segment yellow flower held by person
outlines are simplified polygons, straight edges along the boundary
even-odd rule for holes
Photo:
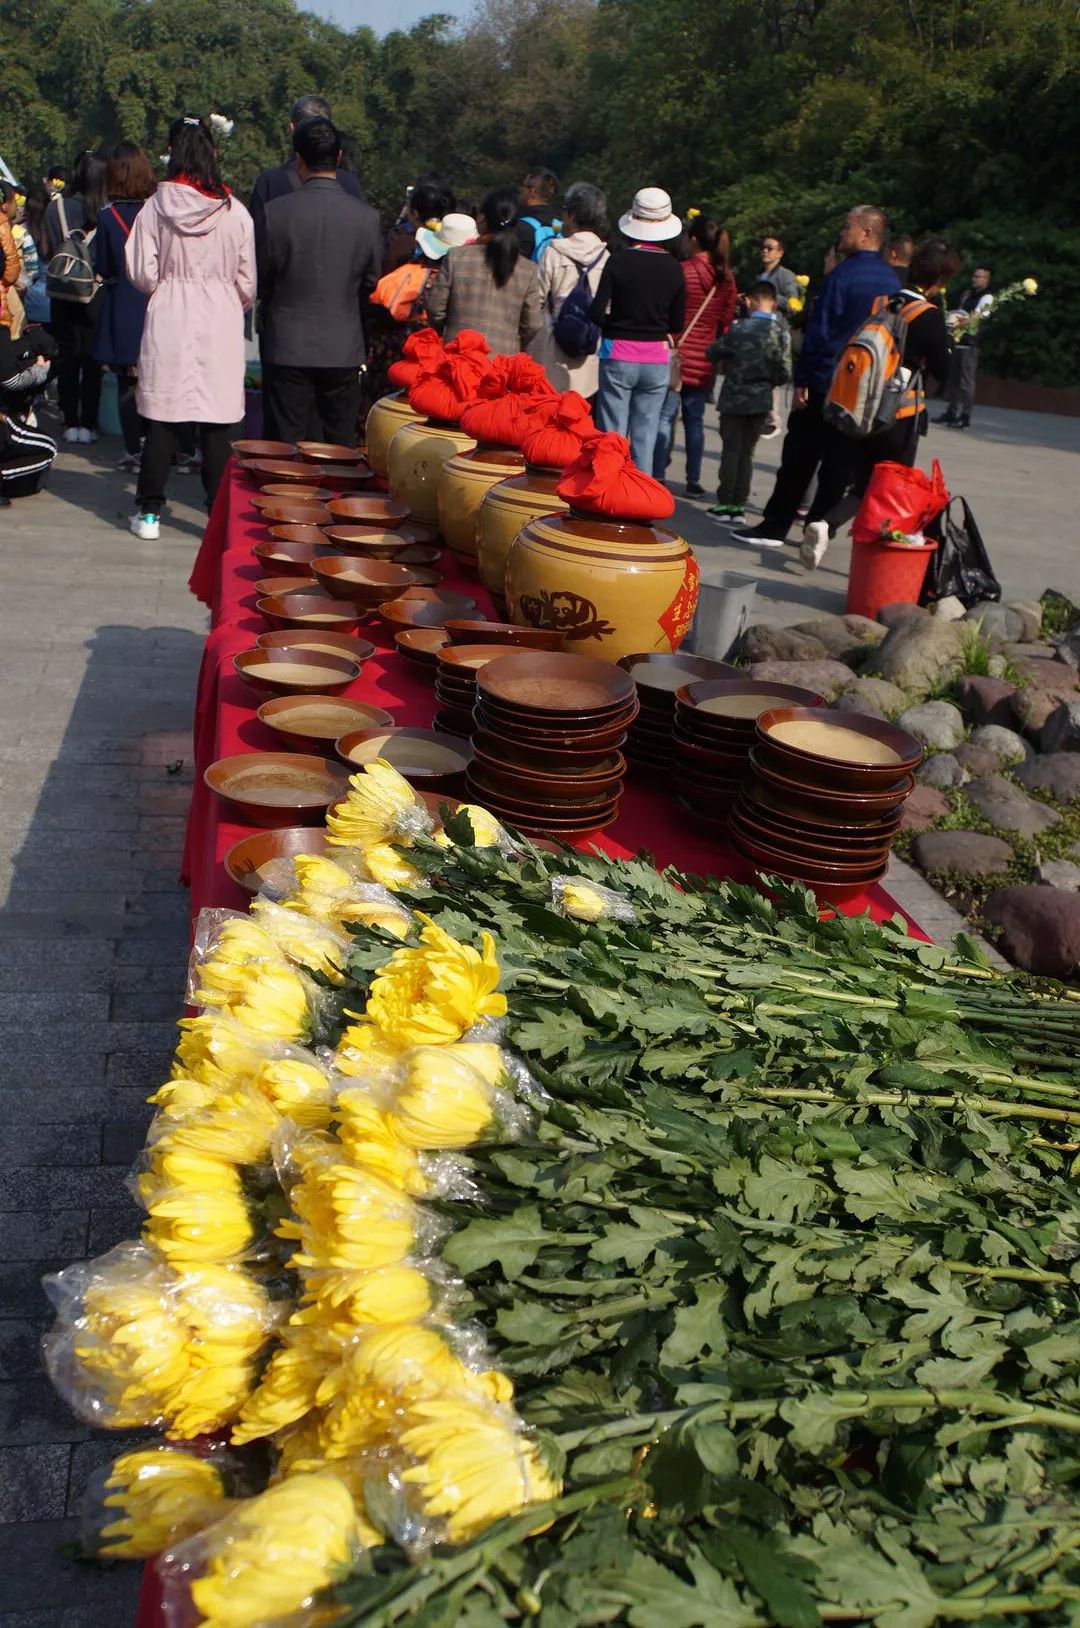
[[[810,278],[808,274],[796,274],[795,279],[798,286],[805,290],[810,285]]]
[[[186,1537],[219,1518],[225,1511],[225,1493],[222,1481],[212,1459],[168,1448],[125,1453],[112,1464],[104,1484],[104,1523],[98,1527],[95,1546],[102,1556],[147,1559],[163,1551],[172,1542]]]
[[[327,817],[327,827],[330,844],[359,848],[370,869],[369,849],[374,846],[397,841],[408,847],[416,835],[430,832],[432,823],[424,804],[406,780],[386,760],[378,759],[350,778],[348,796]]]
[[[506,1015],[506,997],[496,992],[500,971],[491,934],[482,933],[480,951],[458,941],[421,913],[422,928],[420,946],[399,949],[373,979],[364,1015],[383,1040],[402,1049],[414,1045],[451,1043],[458,1040],[478,1022]]]
[[[804,302],[799,296],[791,296],[788,300],[787,308],[789,315],[799,315],[804,309]]]
[[[1023,280],[1022,286],[1025,294],[1029,296],[1033,296],[1037,294],[1039,285],[1034,278],[1028,277]]]
[[[558,1496],[561,1486],[544,1465],[536,1447],[514,1424],[513,1419],[481,1404],[457,1397],[420,1401],[409,1408],[409,1421],[399,1437],[402,1446],[419,1461],[401,1474],[405,1482],[418,1487],[426,1514],[445,1517],[449,1539],[456,1542],[466,1541],[503,1516]]]

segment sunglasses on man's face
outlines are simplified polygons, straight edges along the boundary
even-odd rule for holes
[[[762,249],[769,251],[779,248],[781,246],[776,242],[771,240],[767,240],[762,243]]]

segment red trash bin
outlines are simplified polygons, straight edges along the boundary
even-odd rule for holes
[[[932,553],[939,546],[934,541],[914,546],[876,540],[853,543],[846,606],[847,612],[875,619],[881,606],[896,602],[918,603]]]

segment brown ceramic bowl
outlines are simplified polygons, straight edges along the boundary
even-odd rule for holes
[[[316,548],[311,543],[273,539],[268,542],[261,542],[255,545],[252,551],[253,555],[266,569],[273,569],[280,573],[301,576],[309,576],[312,562],[317,556]]]
[[[253,506],[262,511],[272,507],[278,507],[282,502],[289,503],[300,501],[322,503],[334,496],[332,490],[316,485],[299,484],[289,485],[280,483],[264,487],[261,491],[250,494],[250,500]]]
[[[504,768],[514,773],[533,773],[562,780],[582,776],[605,775],[620,758],[619,750],[567,750],[529,747],[503,738],[489,731],[477,730],[472,738],[476,758],[489,768]]]
[[[726,752],[702,747],[673,738],[672,749],[675,762],[683,764],[692,771],[696,770],[702,773],[745,774],[750,768],[748,752]]]
[[[528,817],[552,815],[557,819],[580,819],[583,813],[597,808],[606,809],[614,805],[622,794],[623,778],[619,776],[611,786],[600,788],[567,781],[557,789],[557,795],[551,799],[534,788],[517,789],[500,783],[494,775],[472,763],[468,773],[468,784],[481,792],[485,798],[495,798],[503,807]]]
[[[276,575],[256,580],[252,586],[256,595],[262,597],[291,592],[307,592],[324,595],[324,590],[314,576]]]
[[[708,749],[732,752],[747,752],[755,742],[755,732],[753,728],[744,730],[702,724],[699,715],[678,705],[669,724],[669,729],[674,740],[697,744]]]
[[[382,604],[378,612],[390,626],[399,630],[417,627],[441,627],[451,618],[463,616],[476,608],[475,601],[464,595],[433,588],[414,588],[406,594]]]
[[[748,787],[740,804],[748,822],[759,828],[764,839],[780,845],[787,841],[832,850],[852,851],[881,849],[890,845],[899,827],[900,817],[898,813],[882,821],[849,828],[837,828],[824,824],[816,825],[767,808],[755,799],[752,788]]]
[[[791,706],[768,710],[758,717],[756,747],[761,758],[781,772],[812,785],[867,791],[888,789],[900,776],[913,772],[923,758],[922,744],[905,730],[883,720],[861,714],[838,714],[828,709],[806,706]],[[794,725],[822,726],[841,741],[855,735],[866,742],[868,753],[875,747],[889,751],[892,760],[886,763],[835,756],[819,750],[809,750],[778,738],[777,730]]]
[[[784,829],[794,829],[821,839],[861,837],[871,841],[875,836],[885,837],[894,834],[900,827],[901,812],[899,807],[872,818],[852,821],[845,819],[842,803],[826,814],[810,811],[793,812],[788,796],[756,775],[746,783],[745,798],[755,818],[768,820]]]
[[[441,545],[440,533],[437,527],[426,525],[414,519],[409,519],[403,524],[395,528],[404,545],[413,543],[431,546]]]
[[[420,565],[412,565],[408,567],[412,573],[417,587],[436,587],[444,580],[444,571],[433,567]],[[400,558],[397,563],[406,564]]]
[[[231,449],[236,459],[257,461],[274,460],[280,461],[295,457],[297,448],[295,444],[282,441],[249,439],[240,439],[231,443]]]
[[[318,441],[300,441],[295,449],[303,460],[316,463],[345,464],[360,464],[366,461],[364,448],[351,447],[341,444],[326,443]]]
[[[597,730],[574,732],[554,729],[539,734],[527,736],[506,726],[500,719],[492,717],[478,696],[474,721],[477,729],[521,752],[527,752],[538,760],[573,762],[589,756],[606,755],[623,747],[627,738],[626,723],[616,723]]]
[[[626,762],[621,754],[612,754],[610,761],[617,766],[606,771],[571,776],[513,769],[478,756],[473,769],[491,788],[511,798],[526,802],[533,798],[550,804],[591,802],[621,793],[626,773]]]
[[[333,598],[349,600],[368,609],[374,608],[387,599],[393,599],[417,583],[415,575],[405,566],[382,560],[365,560],[349,555],[328,555],[312,563],[312,572],[323,587]]]
[[[328,543],[324,531],[315,525],[282,523],[272,525],[267,528],[271,539],[278,541],[301,543],[306,544],[314,548],[324,546]]]
[[[326,528],[326,539],[342,554],[350,554],[369,559],[392,560],[404,550],[415,545],[404,543],[397,532],[354,525],[331,525]]]
[[[738,677],[738,669],[727,663],[678,651],[668,652],[647,652],[623,657],[616,663],[634,679],[643,707],[651,706],[669,713],[674,708],[676,690],[696,680],[730,680]]]
[[[282,627],[312,627],[333,628],[342,631],[355,625],[358,618],[357,607],[346,602],[332,599],[323,594],[287,592],[259,598],[256,603],[259,611],[271,622]]]
[[[299,855],[326,855],[329,851],[327,832],[322,828],[301,826],[258,831],[242,839],[229,850],[223,862],[227,874],[239,886],[253,895],[258,893],[268,868],[275,867],[282,861],[290,861]]]
[[[542,740],[553,734],[591,733],[613,727],[627,728],[638,716],[639,705],[635,696],[630,702],[594,712],[561,712],[543,713],[536,711],[525,712],[500,704],[485,693],[478,674],[477,694],[484,707],[485,713],[506,732],[523,739],[534,738]]]
[[[300,501],[278,500],[275,504],[262,507],[261,513],[263,521],[272,524],[321,526],[329,523],[331,517],[329,509],[325,505]]]
[[[345,657],[290,647],[266,649],[257,647],[236,655],[233,659],[234,668],[250,687],[263,695],[338,694],[359,676],[360,664]]]
[[[261,648],[293,648],[318,651],[347,657],[360,664],[374,656],[375,647],[370,641],[357,636],[331,631],[306,629],[295,627],[290,629],[260,634],[257,638],[256,645]]]
[[[430,670],[432,674],[437,670],[439,650],[447,643],[446,630],[441,627],[414,627],[398,633],[395,637],[395,644],[402,655],[415,664]]]
[[[443,551],[435,545],[408,543],[403,547],[399,547],[393,555],[395,562],[411,567],[432,568],[439,567]]]
[[[735,803],[730,816],[733,829],[737,829],[751,840],[789,855],[794,859],[829,864],[850,864],[852,868],[871,869],[882,864],[887,858],[892,846],[891,841],[861,844],[817,842],[774,830],[756,821],[740,800]]]
[[[636,700],[634,681],[618,667],[593,657],[559,652],[524,650],[503,655],[485,667],[478,679],[478,689],[484,699],[524,714],[577,714],[602,713]]]
[[[864,793],[840,788],[832,789],[795,779],[777,770],[762,758],[756,748],[751,749],[749,761],[756,777],[784,797],[791,812],[798,817],[812,818],[816,815],[843,820],[847,823],[860,823],[892,814],[906,798],[914,786],[914,775],[908,774],[891,788]]]
[[[325,758],[294,753],[253,752],[226,757],[211,764],[203,774],[207,787],[225,801],[235,819],[268,828],[323,822],[327,809],[344,794],[349,778],[343,769]]]
[[[737,830],[740,843],[744,848],[752,846],[764,862],[781,865],[809,879],[827,882],[844,882],[878,876],[887,864],[887,858],[880,855],[855,862],[844,859],[833,861],[796,857],[783,849],[761,840],[751,831],[741,824],[736,827],[733,823],[733,830]]]
[[[308,466],[317,476],[320,482],[332,489],[335,498],[359,493],[374,480],[374,473],[365,463],[322,463]]]
[[[805,689],[764,680],[735,678],[728,680],[696,680],[676,691],[676,714],[684,711],[694,713],[693,726],[683,725],[694,735],[711,727],[728,731],[739,730],[754,736],[758,712],[766,709],[763,704],[767,699],[774,705],[818,706],[823,698]],[[736,698],[750,697],[739,712],[722,710]]]
[[[437,652],[438,665],[445,676],[453,675],[461,677],[467,674],[474,686],[477,672],[492,660],[497,659],[500,654],[500,646],[481,642],[467,643],[456,643],[451,640]]]
[[[808,875],[806,869],[789,862],[779,863],[769,857],[741,833],[732,832],[730,838],[733,849],[761,874],[782,880],[800,882],[814,893],[819,902],[839,906],[861,897],[885,876],[888,866],[887,860],[876,873],[859,879],[835,880],[819,880]]]
[[[617,816],[619,797],[611,797],[574,806],[564,802],[545,804],[506,797],[487,783],[470,768],[465,783],[470,798],[488,809],[509,826],[527,832],[550,833],[557,836],[573,836],[600,829]]]
[[[458,739],[448,740],[443,733],[429,729],[404,727],[387,729],[366,729],[351,731],[336,741],[336,749],[340,758],[354,769],[382,758],[393,765],[406,780],[418,788],[433,790],[443,787],[450,789],[458,783],[472,757],[471,745]]]
[[[295,459],[247,459],[245,463],[245,470],[260,488],[276,483],[288,485],[312,483],[312,469]]]
[[[323,753],[332,750],[336,741],[351,731],[394,727],[393,715],[381,708],[340,695],[320,694],[314,696],[298,695],[280,696],[261,705],[257,713],[259,720],[280,734],[284,744],[294,749]]]
[[[512,648],[528,648],[547,651],[561,651],[564,644],[564,635],[551,629],[534,629],[510,623],[455,619],[448,622],[446,626],[452,644],[495,644]]]
[[[383,494],[344,497],[333,500],[329,506],[333,519],[337,521],[358,524],[366,524],[378,530],[395,530],[406,522],[410,512],[407,506]]]

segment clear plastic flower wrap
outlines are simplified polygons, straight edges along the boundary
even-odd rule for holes
[[[166,1628],[187,1628],[202,1621],[218,1628],[270,1628],[290,1622],[322,1591],[346,1576],[372,1535],[342,1478],[323,1473],[294,1475],[235,1505],[223,1519],[170,1549],[159,1562]]]
[[[220,1264],[238,1262],[250,1252],[263,1230],[253,1206],[251,1194],[239,1169],[225,1159],[185,1146],[183,1126],[162,1137],[145,1157],[145,1167],[135,1175],[131,1187],[149,1218],[143,1229],[143,1237],[174,1265]]]
[[[470,845],[476,847],[496,847],[505,858],[512,858],[520,852],[520,847],[490,811],[480,805],[462,804],[447,820],[443,830],[437,832],[434,839],[439,846],[448,847],[458,846],[462,838],[460,822],[467,823],[472,840]]]
[[[80,1419],[103,1428],[130,1428],[163,1424],[174,1436],[190,1438],[217,1430],[234,1415],[254,1384],[256,1358],[286,1311],[273,1301],[260,1283],[242,1268],[213,1266],[176,1270],[143,1245],[128,1241],[96,1260],[76,1264],[44,1279],[45,1289],[58,1314],[44,1341],[45,1362],[54,1384]]]
[[[306,911],[289,910],[285,905],[263,898],[255,898],[250,908],[251,916],[273,941],[280,951],[300,967],[335,984],[343,981],[350,945],[349,938],[332,924]]]
[[[86,1487],[80,1514],[80,1536],[83,1550],[107,1558],[149,1559],[222,1517],[229,1507],[227,1481],[236,1481],[240,1472],[233,1457],[219,1448],[200,1453],[160,1445],[129,1451],[93,1473]]]
[[[565,916],[588,923],[603,920],[612,920],[630,924],[637,920],[636,912],[629,900],[615,890],[581,877],[558,876],[551,878],[552,897],[556,909]]]
[[[418,1045],[396,1053],[380,1046],[360,1047],[338,1061],[357,1085],[347,1084],[338,1097],[339,1139],[359,1157],[363,1141],[384,1142],[403,1161],[405,1149],[430,1154],[465,1148],[487,1139],[520,1140],[531,1124],[528,1103],[536,1102],[539,1089],[521,1064],[520,1071],[533,1088],[517,1101],[519,1073],[510,1056],[490,1041],[461,1041],[438,1045]],[[349,1035],[342,1042],[348,1052]],[[430,1176],[431,1166],[420,1166]]]
[[[292,1042],[307,1039],[324,994],[313,981],[292,964],[267,933],[247,914],[204,910],[200,915],[190,966],[188,998],[190,1004],[220,1011],[258,1035]]]
[[[405,779],[386,760],[378,759],[350,778],[347,796],[331,810],[326,821],[330,845],[359,849],[370,869],[369,849],[385,844],[409,846],[419,837],[432,834],[433,822],[423,801]]]
[[[457,939],[419,911],[420,943],[396,949],[372,979],[363,1013],[344,1039],[354,1049],[367,1043],[397,1050],[420,1044],[446,1044],[460,1040],[477,1022],[503,1017],[507,1009],[506,997],[497,989],[501,974],[491,934],[481,932],[479,949]]]
[[[399,940],[407,936],[412,926],[412,917],[387,888],[367,878],[367,868],[359,854],[341,852],[348,865],[320,855],[298,855],[291,863],[291,886],[285,891],[282,903],[291,911],[300,911],[331,924],[346,933],[365,927],[380,930]],[[364,869],[364,879],[353,874],[358,864]]]

